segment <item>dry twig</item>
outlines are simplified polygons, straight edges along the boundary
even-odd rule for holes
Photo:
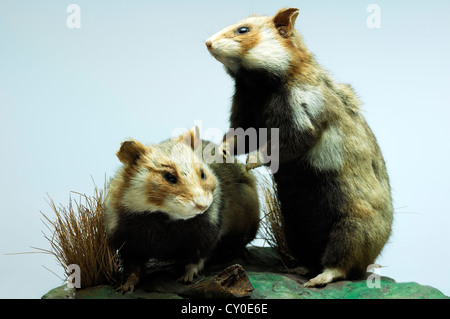
[[[260,232],[262,237],[277,253],[283,262],[288,263],[292,263],[295,259],[291,255],[287,246],[283,230],[282,223],[281,207],[278,198],[276,185],[272,175],[259,173],[258,178],[261,194],[263,195],[261,208],[263,216],[260,223]],[[252,172],[256,174],[256,170]]]

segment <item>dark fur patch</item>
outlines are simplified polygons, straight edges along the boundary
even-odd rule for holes
[[[219,226],[210,222],[208,211],[191,219],[185,220],[171,220],[167,214],[160,212],[149,213],[143,212],[138,213],[120,212],[118,222],[119,226],[110,239],[111,244],[117,249],[121,248],[119,252],[124,261],[125,265],[136,264],[144,264],[149,258],[154,258],[162,260],[173,260],[184,264],[193,263],[197,263],[201,258],[205,258],[209,256],[213,250],[219,238]]]
[[[337,173],[330,172],[322,173],[312,169],[304,162],[298,159],[280,166],[279,171],[273,176],[277,184],[278,194],[283,215],[283,227],[288,245],[291,252],[303,266],[307,266],[315,268],[320,267],[321,259],[329,239],[330,231],[339,220],[343,218],[342,209],[344,207],[343,196],[339,186]]]
[[[301,156],[305,152],[307,148],[311,147],[319,137],[316,132],[309,132],[299,133],[296,129],[294,110],[288,99],[289,86],[285,79],[275,76],[269,72],[241,69],[235,79],[235,93],[233,97],[233,103],[231,111],[230,120],[231,127],[235,128],[242,127],[243,129],[254,128],[268,128],[268,140],[271,140],[270,128],[279,128],[279,145],[280,161],[286,161],[292,158]],[[312,118],[313,125],[318,125]],[[247,148],[246,151],[252,151]]]

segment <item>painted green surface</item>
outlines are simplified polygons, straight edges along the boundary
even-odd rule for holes
[[[322,288],[303,288],[301,284],[297,281],[280,274],[270,273],[248,272],[248,276],[254,288],[251,298],[258,299],[450,299],[438,290],[432,287],[421,285],[415,282],[397,283],[391,279],[382,279],[380,283],[380,288],[368,288],[367,284],[365,280],[352,282],[348,281],[335,283]],[[50,291],[42,297],[45,299],[65,299],[69,298],[86,299],[180,299],[181,297],[174,293],[148,292],[138,289],[132,294],[122,294],[115,291],[110,286],[99,286],[78,290],[74,295],[74,291],[64,286],[60,286]]]
[[[369,288],[366,280],[350,281],[340,281],[329,284],[322,288],[304,288],[303,284],[308,278],[296,275],[289,275],[283,272],[284,267],[272,249],[267,247],[249,247],[247,259],[234,259],[225,263],[210,266],[205,275],[207,277],[211,276],[228,266],[234,264],[239,264],[243,266],[254,289],[251,298],[266,299],[450,299],[437,289],[413,282],[397,283],[392,279],[387,277],[380,277],[380,287]],[[175,281],[176,276],[164,276],[162,273],[150,279],[144,287],[139,287],[132,293],[120,294],[109,286],[98,286],[78,290],[70,289],[65,286],[57,287],[46,294],[41,298],[56,299],[78,298],[85,299],[176,299],[181,298],[179,294],[186,290],[186,286]]]
[[[334,283],[322,288],[303,288],[300,283],[283,275],[272,273],[266,273],[248,272],[249,279],[255,289],[251,298],[288,299],[450,299],[435,288],[418,284],[414,282],[402,283],[397,283],[393,280],[389,278],[383,277],[380,282],[380,288],[369,288],[365,280],[351,282],[347,281]]]

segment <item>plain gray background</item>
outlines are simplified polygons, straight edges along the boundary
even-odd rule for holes
[[[0,298],[37,298],[63,282],[44,266],[62,277],[64,273],[52,256],[41,254],[4,255],[10,253],[33,251],[30,247],[50,248],[44,237],[40,212],[53,216],[45,200],[48,194],[58,204],[67,205],[71,190],[92,195],[94,187],[92,179],[101,187],[120,165],[115,153],[125,138],[132,137],[147,143],[158,142],[169,137],[175,128],[191,127],[196,120],[202,122],[204,132],[208,127],[226,131],[233,83],[220,64],[206,50],[204,42],[209,36],[251,14],[273,15],[280,7],[299,7],[300,11],[296,26],[319,61],[338,81],[351,83],[364,103],[364,114],[376,135],[386,160],[391,180],[396,213],[393,234],[377,262],[384,266],[380,272],[400,282],[414,281],[434,286],[450,296],[449,263],[450,223],[448,198],[450,194],[449,145],[450,92],[448,83],[450,48],[448,39],[450,2],[446,1],[193,1],[76,1],[10,1],[0,0],[0,132],[1,146],[0,169]],[[66,8],[72,2],[81,7],[81,29],[68,29]],[[367,28],[367,9],[372,2],[381,7],[381,28]]]

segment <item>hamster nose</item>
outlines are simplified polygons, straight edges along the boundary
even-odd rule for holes
[[[207,206],[208,205],[203,204],[195,203],[197,209],[201,210],[202,211],[206,210]]]
[[[205,43],[208,49],[211,49],[212,47],[212,41],[211,40],[207,40]]]
[[[193,202],[196,208],[202,211],[206,210],[209,206],[210,203],[207,198],[196,198]]]

